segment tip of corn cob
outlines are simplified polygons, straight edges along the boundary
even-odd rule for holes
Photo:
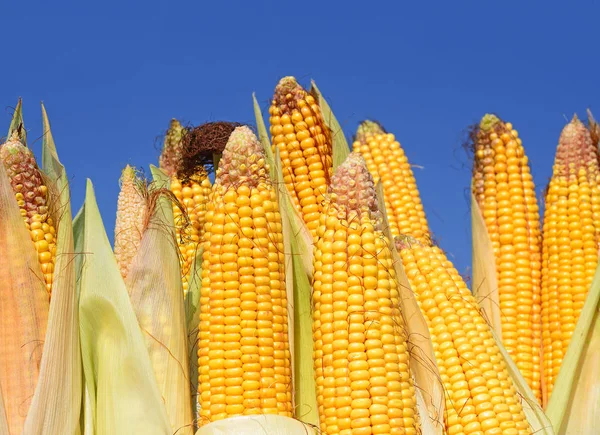
[[[379,210],[377,200],[377,196],[373,179],[366,165],[364,158],[359,153],[350,153],[346,159],[335,171],[331,179],[331,185],[327,188],[332,202],[336,204],[341,209],[345,209],[346,213],[354,212],[359,215],[366,213],[379,224],[382,222],[382,216]]]
[[[363,120],[360,124],[357,130],[355,139],[361,141],[365,141],[366,137],[378,134],[386,134],[387,132],[379,122],[371,120]]]
[[[598,160],[598,151],[593,142],[590,132],[576,115],[563,129],[561,133],[557,149],[555,163],[558,167],[559,172],[576,171],[589,164]]]
[[[600,126],[596,121],[590,109],[587,109],[588,121],[588,126],[593,143],[594,143],[597,147],[600,142]]]
[[[268,177],[268,165],[266,164],[264,151],[262,146],[255,135],[249,127],[245,126],[238,126],[230,135],[222,155],[216,177],[216,183],[225,186],[236,186],[242,183],[247,184],[251,187],[256,187],[262,182],[266,181]]]
[[[296,106],[297,101],[303,100],[308,93],[296,80],[293,76],[287,76],[282,78],[276,86],[274,96],[273,103],[278,106],[282,114],[289,114]]]
[[[479,126],[479,127],[482,131],[487,132],[495,127],[498,123],[503,122],[496,115],[492,114],[485,114],[481,120]]]
[[[162,153],[159,158],[159,167],[164,170],[171,176],[175,174],[180,163],[182,143],[181,141],[183,133],[183,127],[177,119],[173,118],[170,123],[170,126],[165,136]]]

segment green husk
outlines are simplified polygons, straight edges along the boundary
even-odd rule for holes
[[[471,194],[472,247],[473,274],[472,283],[472,291],[483,311],[483,315],[496,334],[501,337],[502,333],[500,306],[496,268],[496,262],[490,238],[483,218],[483,214],[472,192]]]
[[[10,126],[9,127],[7,138],[11,138],[13,131],[21,127],[19,134],[19,138],[24,145],[27,145],[26,137],[27,135],[24,126],[22,111],[22,99],[19,97],[18,102],[13,114]]]
[[[314,80],[312,80],[310,93],[317,99],[325,123],[331,132],[333,144],[333,170],[335,171],[339,165],[345,161],[350,152],[350,149],[341,126],[334,115],[330,107],[317,86]]]
[[[294,416],[304,423],[318,427],[319,420],[313,359],[312,360],[313,349],[311,295],[312,289],[310,280],[305,268],[305,263],[312,262],[312,252],[307,249],[301,250],[299,244],[299,239],[294,236],[292,227],[303,227],[308,231],[299,216],[294,213],[295,209],[290,198],[287,190],[281,181],[283,177],[279,149],[275,150],[275,175],[274,184],[277,188],[282,218],[283,233],[285,248],[285,260],[286,282],[291,326],[288,331],[293,331],[290,335],[290,347],[292,351],[292,364],[294,388]],[[294,219],[299,220],[292,225]]]
[[[88,179],[84,207],[75,219],[75,245],[85,258],[79,264],[81,268],[78,284],[80,288],[80,329],[83,365],[95,435],[106,435],[135,433],[168,435],[173,433],[156,381],[144,339],[105,231],[96,201],[92,183]]]
[[[142,234],[139,249],[132,262],[125,283],[144,338],[158,385],[173,431],[179,434],[192,434],[194,429],[190,391],[188,342],[180,267],[175,233],[172,225],[173,219],[172,203],[159,190],[168,188],[170,180],[158,168],[151,166],[154,184],[148,195],[157,195],[155,205],[152,209],[148,209],[149,217],[148,223]]]
[[[80,433],[80,418],[82,398],[82,366],[79,335],[78,295],[76,290],[75,255],[71,214],[69,185],[65,170],[58,157],[45,108],[42,103],[43,128],[44,132],[42,146],[43,154],[42,163],[47,182],[57,194],[53,201],[57,210],[57,250],[48,323],[38,382],[25,425],[24,433],[75,434]]]
[[[582,311],[580,315],[562,364],[546,409],[546,413],[553,425],[557,434],[579,434],[600,424],[600,274],[600,265],[597,269]]]
[[[187,329],[189,364],[190,388],[190,397],[192,405],[192,410],[196,423],[199,419],[198,384],[198,337],[200,317],[200,297],[202,280],[201,276],[202,266],[202,257],[204,249],[201,243],[196,252],[195,259],[190,276],[190,280],[188,284],[188,291],[186,295],[185,302]]]
[[[441,382],[428,327],[415,298],[403,267],[401,258],[395,246],[394,239],[390,231],[384,199],[384,193],[381,181],[379,181],[376,186],[378,205],[383,221],[383,232],[388,240],[399,288],[401,311],[408,330],[410,361],[410,367],[416,382],[417,400],[421,421],[423,434],[443,435],[444,431],[444,425],[443,418],[445,410],[445,401],[443,387]],[[423,418],[426,414],[430,418]]]

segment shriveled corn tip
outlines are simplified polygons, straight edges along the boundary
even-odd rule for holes
[[[115,229],[115,239],[114,250],[116,259],[123,278],[125,279],[128,274],[131,264],[139,248],[142,236],[146,204],[141,187],[134,168],[127,164],[122,173],[120,180],[121,188],[118,199],[117,214]]]
[[[386,134],[385,129],[377,122],[370,120],[365,120],[361,122],[357,130],[356,139],[357,140],[362,142],[366,141],[369,136],[373,136],[379,134]]]
[[[487,132],[488,131],[494,128],[497,124],[502,122],[496,115],[490,114],[485,114],[480,122],[479,127],[482,130]]]
[[[269,168],[265,161],[265,155],[261,145],[255,135],[249,127],[245,126],[239,126],[231,134],[222,155],[216,175],[216,182],[224,186],[236,186],[242,183],[246,184],[250,187],[256,187],[262,182],[267,181]]]
[[[171,176],[175,175],[180,164],[182,147],[182,143],[183,127],[179,121],[173,118],[170,123],[170,126],[164,139],[163,148],[159,161],[159,166]]]
[[[363,213],[370,213],[370,217],[380,226],[382,217],[378,208],[376,192],[373,179],[362,156],[356,153],[351,153],[341,165],[337,168],[332,177],[328,192],[332,202],[344,208],[347,213],[352,212],[356,212],[359,216]]]
[[[583,123],[574,115],[572,121],[564,127],[561,133],[555,159],[555,166],[558,165],[557,175],[565,175],[569,172],[576,173],[583,167],[592,162],[597,162],[598,158],[598,150],[594,145],[590,133]]]

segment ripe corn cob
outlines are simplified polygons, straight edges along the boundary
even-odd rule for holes
[[[373,181],[361,156],[352,153],[334,174],[319,222],[314,260],[313,305],[314,362],[321,432],[328,435],[361,434],[420,434],[420,425],[416,405],[415,388],[409,367],[409,356],[403,318],[399,309],[399,294],[388,241],[381,231],[381,216],[378,210]]]
[[[584,303],[598,263],[598,250],[600,238],[600,174],[598,166],[598,152],[591,139],[590,134],[582,123],[575,117],[562,131],[556,153],[552,177],[546,194],[543,230],[542,294],[542,322],[544,365],[544,376],[549,399],[558,373]]]
[[[332,174],[332,141],[330,132],[323,120],[321,110],[313,97],[297,83],[294,77],[283,77],[276,87],[272,104],[269,110],[273,151],[278,147],[281,155],[284,182],[289,191],[295,206],[301,214],[314,238],[319,222],[319,217],[322,210],[322,201]]]
[[[519,369],[538,400],[542,400],[541,371],[541,235],[539,219],[539,210],[535,193],[535,188],[526,155],[517,131],[513,129],[512,124],[504,122],[494,115],[485,114],[476,133],[472,189],[482,213],[493,246],[496,264],[503,345]]]
[[[276,190],[270,181],[263,151],[257,139],[248,127],[242,126],[233,131],[221,158],[213,190],[210,196],[205,223],[198,353],[200,410],[201,424],[239,415],[262,414],[277,414],[291,417],[292,410],[291,387],[291,363],[288,336],[288,320],[284,268],[282,225]]]
[[[393,134],[388,133],[376,122],[366,120],[359,125],[353,145],[353,151],[361,154],[365,160],[368,168],[376,183],[381,180],[384,191],[384,198],[391,232],[394,237],[401,233],[413,236],[417,238],[427,237],[430,233],[413,172],[402,147]]]
[[[428,325],[441,378],[446,394],[446,406],[445,425],[448,434],[518,435],[532,433],[523,411],[521,403],[489,326],[479,311],[477,302],[452,264],[438,247],[424,242],[420,242],[409,236],[399,236],[396,241],[409,282]]]
[[[211,185],[206,169],[201,168],[194,174],[183,179],[179,173],[183,157],[182,137],[185,133],[184,129],[178,121],[173,119],[165,138],[163,150],[160,160],[160,167],[165,170],[171,178],[171,191],[185,210],[185,215],[177,204],[172,205],[178,246],[181,256],[180,260],[181,264],[182,281],[184,292],[187,293],[193,264],[197,248],[202,236],[207,203]]]
[[[49,201],[48,188],[38,167],[32,152],[20,142],[17,132],[15,131],[9,140],[0,147],[0,156],[11,182],[13,190],[22,215],[38,254],[38,258],[48,293],[51,296],[56,250],[56,230]]]
[[[119,194],[115,230],[114,252],[119,268],[124,279],[127,277],[133,259],[138,251],[142,236],[146,206],[146,201],[134,168],[127,165],[122,172],[120,181],[121,189]]]

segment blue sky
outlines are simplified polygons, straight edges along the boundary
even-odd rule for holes
[[[600,116],[599,66],[597,21],[600,11],[598,3],[538,2],[393,2],[323,1],[318,3],[217,1],[209,2],[158,1],[132,2],[105,0],[101,2],[2,2],[4,62],[0,71],[0,134],[9,127],[11,109],[21,95],[30,141],[41,136],[40,100],[46,104],[59,152],[70,177],[74,213],[82,205],[86,177],[93,181],[107,231],[113,233],[120,171],[127,163],[146,169],[158,159],[155,137],[166,129],[172,116],[195,124],[217,120],[254,122],[251,95],[255,91],[265,113],[276,82],[284,75],[293,75],[307,87],[314,78],[330,103],[348,138],[363,118],[376,118],[399,139],[415,169],[418,184],[432,230],[461,273],[471,264],[469,205],[465,195],[470,182],[470,163],[461,147],[465,129],[487,112],[496,112],[518,129],[531,162],[538,193],[550,178],[557,139],[567,118],[590,107]],[[38,156],[42,141],[31,145]]]

